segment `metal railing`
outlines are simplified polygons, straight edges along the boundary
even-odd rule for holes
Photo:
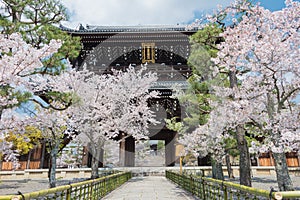
[[[0,200],[34,200],[32,199],[39,200],[57,199],[64,200],[87,200],[85,199],[94,200],[99,199],[129,180],[132,176],[131,172],[121,172],[114,174],[110,175],[96,179],[86,181],[57,187],[24,194],[20,195],[14,195],[0,196]]]
[[[223,181],[201,176],[185,175],[181,175],[178,173],[170,171],[166,171],[166,178],[167,178],[187,191],[200,198],[200,199],[209,200],[213,199],[216,200],[232,200],[241,199],[262,200],[264,199],[269,200],[271,199],[300,198],[300,191],[278,192],[271,192],[269,191],[245,186],[227,181]]]

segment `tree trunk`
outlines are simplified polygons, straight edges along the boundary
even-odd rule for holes
[[[230,159],[229,153],[228,155],[227,153],[225,157],[227,169],[229,179],[234,179],[233,170],[231,166]]]
[[[240,153],[239,162],[239,168],[240,180],[240,184],[243,185],[251,187],[251,171],[250,158],[249,151],[246,139],[245,138],[245,131],[243,126],[242,125],[238,125],[236,129],[236,137],[237,141],[238,149]]]
[[[99,160],[101,152],[101,148],[98,148],[94,149],[94,150],[92,154],[92,159],[91,168],[92,170],[91,175],[91,179],[94,179],[99,178]]]
[[[224,180],[224,177],[222,167],[222,163],[217,161],[212,158],[211,157],[212,171],[212,178],[222,180]]]
[[[53,149],[52,148],[50,153],[51,161],[49,169],[49,180],[50,188],[56,187],[56,161],[59,148],[59,144],[54,144]]]
[[[289,175],[289,173],[287,163],[286,156],[284,152],[278,153],[272,152],[272,154],[274,158],[277,181],[279,188],[280,191],[287,191],[294,190],[293,185],[293,184]],[[275,110],[275,106],[274,101],[271,94],[269,92],[267,95],[267,101],[268,99],[267,105],[268,115],[271,120],[275,119],[274,118]],[[280,132],[276,131],[274,132],[270,131],[269,133],[272,137],[272,141],[275,146],[276,147],[280,147],[279,141],[280,137]],[[272,124],[273,127],[276,124]],[[276,111],[280,112],[280,110]]]
[[[3,107],[0,106],[0,121],[2,119]]]
[[[241,185],[250,186],[251,188],[251,170],[249,150],[248,147],[247,142],[245,138],[245,131],[243,125],[238,125],[236,129],[236,138],[239,152],[240,152],[239,166],[240,182]],[[229,74],[230,84],[230,88],[236,88],[238,87],[237,83],[237,79],[236,72],[234,71],[230,71]]]
[[[275,161],[275,167],[277,179],[278,186],[280,191],[290,191],[294,190],[293,185],[293,184],[289,175],[288,167],[287,165],[286,156],[284,152],[282,153],[272,153]]]
[[[237,79],[236,72],[235,71],[231,71],[230,69],[228,76],[229,74],[230,88],[233,88],[238,87],[237,83]]]

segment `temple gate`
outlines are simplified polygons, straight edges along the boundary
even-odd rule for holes
[[[166,128],[164,118],[171,118],[177,116],[180,121],[182,113],[178,100],[171,98],[173,85],[178,84],[184,89],[187,85],[186,79],[191,75],[192,70],[187,64],[187,59],[190,53],[189,36],[195,33],[198,29],[187,30],[185,26],[176,25],[174,26],[88,26],[84,27],[80,25],[79,29],[75,30],[64,27],[60,28],[72,35],[81,37],[83,47],[78,58],[72,61],[73,66],[80,70],[84,65],[89,70],[99,74],[106,73],[110,73],[112,68],[117,69],[124,70],[130,65],[134,67],[147,63],[147,70],[155,71],[158,75],[158,80],[151,90],[156,90],[160,92],[159,98],[150,100],[149,103],[155,109],[157,120],[161,122],[160,125],[151,127],[150,140],[165,140],[165,166],[173,166],[175,163],[175,146],[177,133]],[[120,142],[120,152],[123,158],[122,162],[124,166],[134,166],[134,160],[135,142],[132,137],[127,137],[124,143]]]

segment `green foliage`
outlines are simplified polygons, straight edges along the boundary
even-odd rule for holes
[[[238,156],[239,155],[239,151],[237,149],[237,142],[235,138],[227,138],[224,140],[225,148],[226,152],[230,155],[234,157]]]
[[[1,85],[0,88],[0,96],[2,97],[6,97],[8,101],[15,99],[17,100],[15,104],[12,104],[7,107],[4,108],[4,109],[11,108],[17,106],[21,105],[20,104],[25,102],[32,96],[31,93],[27,92],[23,92],[14,90],[11,86],[5,85]],[[3,110],[3,106],[2,108]]]
[[[188,59],[188,63],[193,69],[193,73],[203,77],[201,78],[205,80],[212,79],[213,75],[212,73],[211,66],[213,66],[211,59],[216,57],[218,52],[217,45],[219,43],[223,40],[219,35],[222,31],[223,30],[216,25],[212,24],[210,24],[196,33],[190,37],[191,51],[190,57]]]
[[[62,3],[58,0],[3,0],[4,5],[3,12],[0,16],[0,25],[4,34],[10,34],[14,32],[20,32],[26,42],[37,48],[40,48],[49,43],[52,39],[61,40],[63,44],[59,51],[50,58],[44,61],[44,65],[43,69],[36,72],[43,73],[58,74],[65,69],[65,65],[62,59],[69,58],[73,59],[77,57],[81,48],[80,39],[72,36],[61,30],[57,27],[60,22],[68,19],[67,10]]]
[[[219,83],[220,76],[216,77],[214,76],[212,68],[213,64],[211,60],[212,57],[216,57],[218,50],[216,45],[223,39],[218,36],[223,30],[216,25],[210,24],[196,33],[190,37],[191,49],[192,49],[191,54],[188,60],[188,64],[192,66],[193,70],[193,75],[189,79],[189,87],[184,96],[179,97],[180,102],[186,106],[186,110],[187,116],[184,120],[184,123],[190,126],[194,127],[198,125],[202,125],[206,123],[208,119],[209,115],[211,109],[209,103],[210,100],[215,98],[211,93],[211,85],[213,85],[217,78]]]
[[[65,62],[64,64],[63,59],[73,59],[77,57],[81,48],[80,38],[78,37],[73,37],[71,36],[67,33],[52,25],[46,25],[37,30],[36,35],[39,39],[39,43],[34,45],[41,46],[44,44],[48,44],[52,39],[63,41],[63,45],[61,47],[58,51],[58,52],[51,56],[50,58],[43,60],[44,67],[37,71],[39,73],[47,73],[55,75],[57,75],[62,71],[66,69]],[[32,43],[35,41],[29,41],[28,42]]]
[[[46,149],[48,153],[51,153],[53,151],[57,151],[57,153],[65,147],[64,140],[67,136],[64,134],[67,129],[67,126],[56,126],[52,127],[49,127],[44,129],[42,133],[44,138],[46,142]]]
[[[222,29],[215,24],[210,24],[205,27],[206,28],[201,29],[194,34],[190,37],[190,42],[193,48],[194,47],[199,47],[200,44],[207,52],[211,57],[216,57],[218,52],[218,49],[216,45],[222,41],[224,40],[219,36],[223,31]]]
[[[174,117],[170,119],[165,119],[166,125],[166,126],[169,130],[178,131],[178,132],[182,130],[183,126],[183,123],[181,122],[177,122],[177,117]]]
[[[68,93],[63,93],[54,91],[50,91],[45,94],[45,95],[48,100],[49,100],[49,103],[52,103],[54,101],[59,102],[63,102],[68,103],[72,101],[72,94]]]
[[[159,139],[157,146],[157,150],[160,150],[164,148],[165,146],[165,142],[160,140]]]
[[[194,75],[189,78],[189,87],[185,93],[185,95],[178,97],[181,104],[187,110],[185,110],[187,115],[184,119],[183,121],[186,126],[193,127],[197,127],[198,125],[202,125],[206,123],[208,118],[208,115],[211,109],[209,104],[209,100],[211,97],[210,91],[207,83],[205,82],[201,82],[198,77],[200,77],[196,75]]]
[[[41,106],[44,108],[51,108],[55,110],[64,110],[70,106],[74,104],[79,104],[81,103],[81,99],[80,98],[77,94],[72,92],[72,93],[61,92],[53,91],[44,91],[35,94],[37,95],[41,98],[48,104],[47,106],[43,105]],[[32,100],[38,103],[40,103],[38,101],[34,100]]]
[[[166,120],[168,128],[172,130],[184,132],[188,131],[189,132],[196,128],[198,125],[202,125],[206,123],[208,119],[211,108],[209,104],[209,101],[216,98],[211,94],[211,85],[221,82],[227,79],[221,75],[215,76],[212,69],[213,64],[211,60],[212,57],[216,57],[218,51],[217,44],[223,40],[218,36],[223,30],[216,25],[210,24],[196,33],[190,37],[191,49],[191,53],[188,59],[188,64],[192,67],[193,71],[193,75],[188,79],[189,85],[188,89],[187,89],[184,94],[178,97],[180,103],[185,109],[186,116],[183,120],[183,122],[177,122],[173,119],[169,120]]]
[[[67,10],[62,3],[58,0],[2,0],[3,5],[2,9],[6,12],[2,12],[1,17],[4,24],[2,25],[9,25],[4,27],[5,33],[9,34],[13,32],[23,32],[32,33],[40,27],[49,24],[57,24],[64,20],[67,20]]]

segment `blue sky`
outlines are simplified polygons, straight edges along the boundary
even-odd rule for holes
[[[88,24],[93,25],[134,25],[165,24],[186,24],[191,22],[198,18],[203,14],[206,14],[217,8],[218,4],[225,6],[229,5],[234,0],[158,0],[85,0],[62,0],[65,5],[68,9],[70,14],[70,22],[66,24],[73,26],[78,26],[79,22],[84,25]],[[272,11],[281,9],[284,5],[284,0],[255,0],[261,2],[262,6]]]
[[[283,8],[285,6],[284,1],[285,0],[261,0],[258,2],[262,3],[260,5],[268,9],[273,11],[275,10],[279,10]]]

